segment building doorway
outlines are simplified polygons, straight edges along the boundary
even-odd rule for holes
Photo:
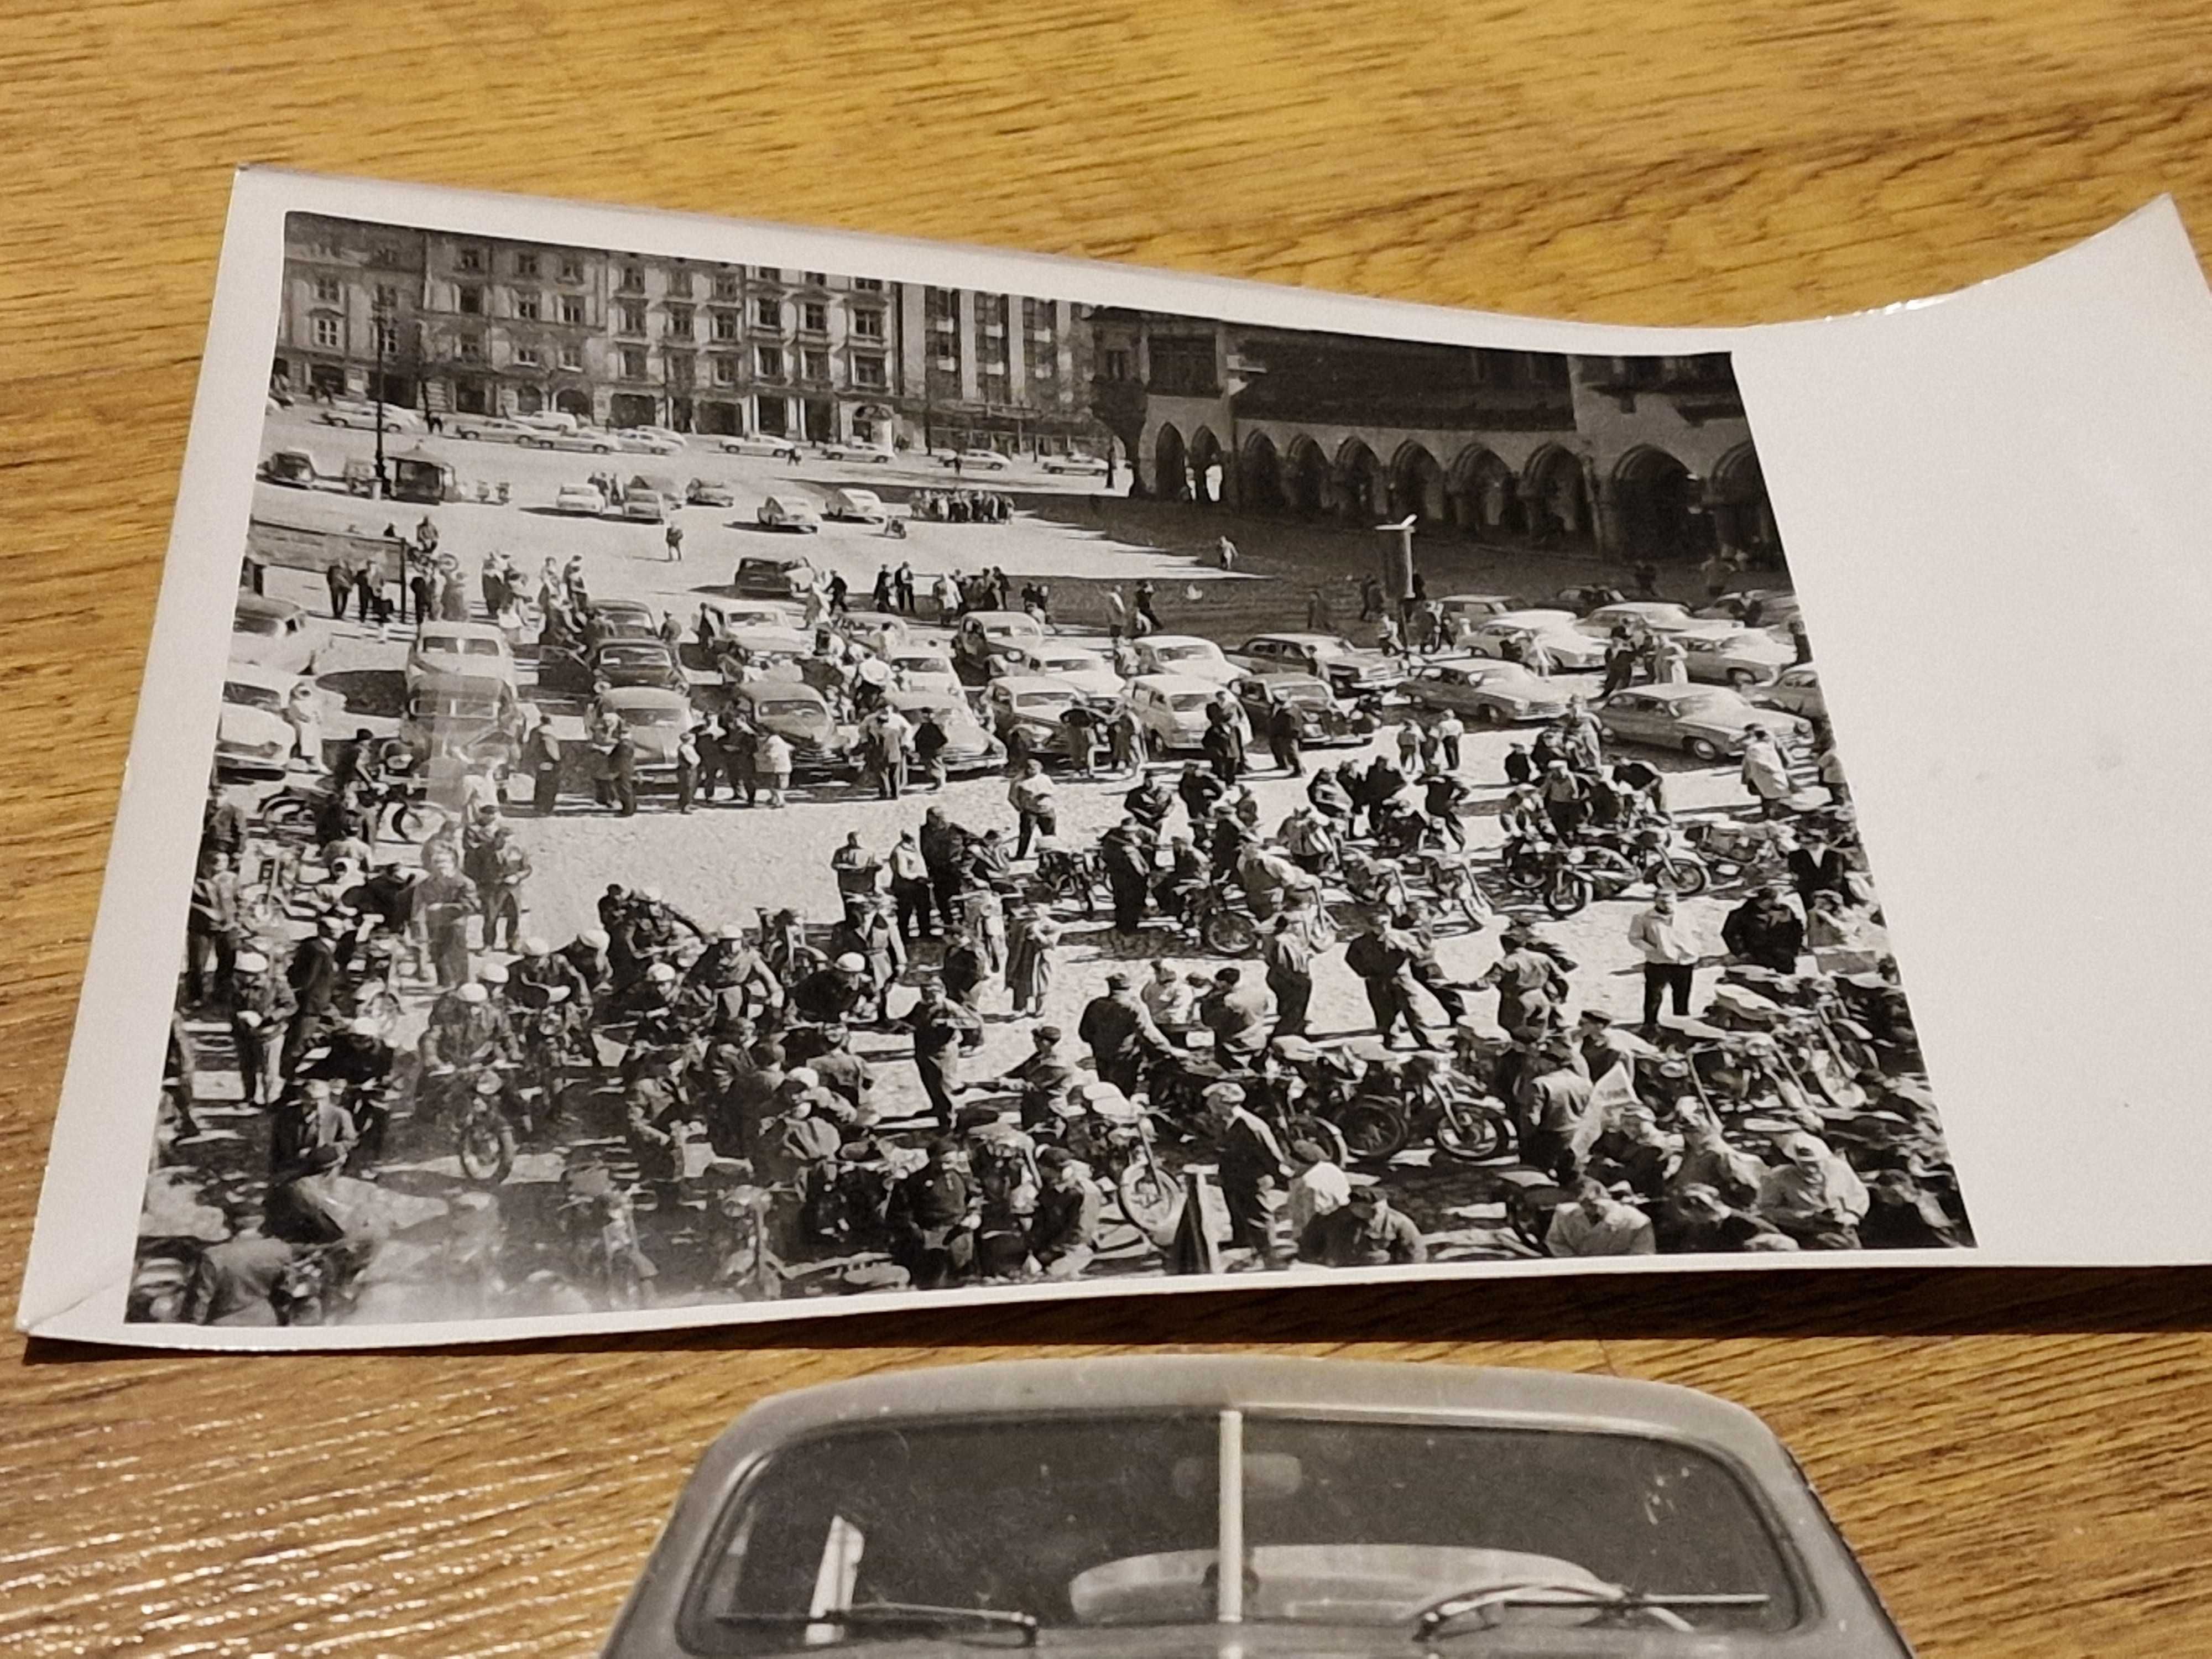
[[[633,393],[617,393],[611,396],[609,408],[609,424],[616,428],[655,425],[659,410],[658,400],[651,395]]]

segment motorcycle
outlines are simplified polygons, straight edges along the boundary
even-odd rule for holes
[[[1158,1158],[1148,1112],[1121,1094],[1101,1087],[1079,1092],[1058,1109],[1060,1143],[1072,1154],[1085,1162],[1115,1196],[1119,1208],[1130,1224],[1155,1243],[1164,1242],[1180,1200],[1180,1184]]]
[[[1706,891],[1711,876],[1705,863],[1694,852],[1672,849],[1665,830],[1652,824],[1626,834],[1599,837],[1592,845],[1624,860],[1634,878],[1644,880],[1656,890],[1691,896]],[[1601,892],[1601,896],[1614,896]]]
[[[372,1247],[368,1240],[349,1238],[326,1245],[303,1249],[281,1270],[269,1294],[279,1325],[318,1326],[341,1322],[357,1303]]]
[[[1035,876],[1045,898],[1053,902],[1080,902],[1085,919],[1095,917],[1098,898],[1107,884],[1095,854],[1047,844],[1037,850]]]
[[[652,1284],[659,1271],[640,1247],[633,1201],[628,1191],[617,1186],[606,1165],[595,1161],[569,1167],[562,1175],[563,1198],[556,1217],[578,1280],[587,1290],[596,1291],[610,1308],[628,1309],[650,1305],[654,1299]]]
[[[1457,911],[1474,930],[1485,926],[1495,910],[1479,886],[1468,854],[1439,850],[1421,854],[1416,862],[1420,875],[1429,884],[1440,909]]]
[[[1427,1137],[1444,1156],[1462,1163],[1484,1163],[1500,1156],[1512,1142],[1512,1125],[1501,1105],[1450,1089],[1410,1109],[1395,1076],[1371,1077],[1340,1115],[1338,1121],[1352,1158],[1370,1164],[1386,1164],[1418,1139]]]
[[[1246,956],[1257,948],[1260,938],[1260,924],[1241,890],[1221,884],[1196,889],[1188,898],[1184,919],[1193,934],[1208,951],[1221,956]]]
[[[1598,875],[1593,866],[1593,849],[1550,841],[1518,839],[1507,842],[1498,873],[1505,883],[1537,895],[1553,916],[1563,919],[1577,914],[1600,895]],[[1604,866],[1607,884],[1616,892],[1633,880],[1633,872],[1613,854]]]

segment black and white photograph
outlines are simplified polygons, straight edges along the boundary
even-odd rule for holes
[[[148,1176],[130,1318],[197,1323],[407,1324],[1169,1278],[1716,1253],[1870,1252],[1973,1243],[1845,770],[1852,738],[1826,718],[1815,617],[1802,611],[1730,357],[1569,355],[1329,333],[899,279],[494,238],[297,213],[288,216],[260,441],[154,1146],[114,1148],[118,1179]]]
[[[897,1371],[769,1398],[750,1409],[703,1456],[603,1649],[606,1659],[796,1654],[848,1646],[897,1656],[983,1648],[1103,1656],[1163,1652],[1290,1656],[1401,1651],[1425,1656],[1817,1653],[1842,1659],[1905,1659],[1910,1651],[1791,1455],[1753,1413],[1714,1396],[1661,1383],[1545,1371],[1206,1355],[1002,1363]]]

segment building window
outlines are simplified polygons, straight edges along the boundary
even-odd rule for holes
[[[804,377],[809,380],[825,381],[830,378],[830,362],[829,351],[810,348],[802,354],[802,370]]]
[[[734,386],[738,379],[737,362],[729,356],[717,356],[713,359],[713,379],[715,385],[724,386]]]
[[[514,362],[520,367],[534,368],[542,367],[542,358],[538,347],[517,345],[514,352]]]
[[[878,293],[884,291],[884,284],[881,279],[867,278],[854,278],[853,283],[854,289],[860,292]]]
[[[805,271],[804,275],[806,284],[818,288],[826,288],[828,284],[828,277],[826,272],[817,271]]]
[[[1003,374],[987,374],[980,378],[980,390],[984,401],[993,404],[1003,404],[1008,400],[1008,380]]]
[[[580,344],[572,342],[562,343],[558,350],[558,362],[562,368],[570,370],[580,370],[583,366],[583,353]]]
[[[735,301],[741,297],[741,283],[739,276],[734,272],[716,272],[713,277],[712,297],[718,301]]]
[[[690,305],[672,305],[666,307],[667,329],[670,335],[688,340],[694,337],[694,310]]]
[[[343,325],[340,317],[326,313],[316,313],[312,319],[312,337],[316,347],[334,349],[343,348]]]
[[[462,286],[456,289],[457,308],[462,314],[475,315],[483,314],[483,289],[471,286]]]
[[[458,337],[459,356],[465,361],[474,362],[483,361],[483,347],[481,337],[472,334],[464,334]]]
[[[627,292],[642,292],[644,288],[643,272],[641,267],[631,265],[623,267],[620,282],[621,290]]]
[[[780,348],[770,346],[763,346],[756,348],[755,362],[757,373],[763,377],[774,379],[781,378],[784,373],[783,353]]]
[[[957,372],[960,366],[957,356],[940,355],[933,359],[933,367],[940,371]]]
[[[881,311],[869,308],[853,311],[851,318],[853,333],[857,338],[881,340],[884,334],[884,313]]]
[[[712,313],[712,337],[718,341],[735,340],[740,337],[740,320],[738,313],[727,311],[718,311]]]
[[[330,276],[319,276],[313,279],[313,297],[317,302],[325,304],[337,304],[341,298],[341,289],[338,279]]]
[[[541,297],[538,293],[530,291],[518,291],[514,297],[514,314],[517,319],[530,321],[540,320],[542,313]]]
[[[883,388],[886,384],[885,360],[880,356],[861,354],[852,358],[853,378],[855,385],[869,388]]]
[[[379,319],[374,323],[374,340],[375,349],[385,356],[397,355],[399,349],[398,332],[395,325],[389,320]]]
[[[559,301],[560,322],[571,325],[581,325],[586,322],[586,305],[584,297],[577,295],[562,295]]]
[[[395,285],[380,283],[374,286],[374,303],[376,307],[387,310],[396,307],[399,301],[398,290]]]
[[[821,302],[807,302],[802,307],[802,326],[805,331],[817,334],[827,333],[828,328],[828,307]]]
[[[573,283],[581,282],[584,276],[580,260],[566,257],[560,263],[560,280],[564,283]]]
[[[401,250],[395,246],[388,244],[378,244],[371,249],[368,258],[372,264],[386,267],[398,267],[404,263]]]
[[[624,334],[643,336],[647,328],[647,313],[644,305],[634,303],[623,303],[617,307],[618,330]]]
[[[522,277],[535,278],[540,275],[539,256],[535,252],[518,251],[514,255],[514,275]]]
[[[626,379],[639,380],[647,377],[647,354],[644,349],[633,347],[623,347],[620,354],[620,365],[622,375]]]
[[[459,270],[470,272],[477,272],[485,270],[483,250],[474,246],[463,246],[457,252],[457,265]]]
[[[1166,395],[1212,396],[1218,391],[1216,377],[1215,343],[1212,337],[1169,337],[1152,338],[1150,356],[1150,386],[1152,391]]]
[[[1055,359],[1050,353],[1036,357],[1029,365],[1029,372],[1031,378],[1040,380],[1048,380],[1054,378],[1057,371]]]
[[[755,266],[750,268],[752,275],[758,279],[772,282],[781,281],[781,268]]]
[[[781,327],[781,309],[780,301],[770,296],[763,296],[755,300],[753,310],[754,319],[757,325],[768,329],[777,330]]]

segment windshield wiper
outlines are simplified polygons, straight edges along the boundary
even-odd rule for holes
[[[1036,1645],[1040,1621],[1027,1612],[981,1607],[952,1607],[899,1601],[872,1601],[821,1613],[731,1612],[715,1614],[715,1623],[730,1627],[802,1627],[822,1626],[846,1628],[975,1625],[1018,1631],[1024,1648]]]
[[[1771,1598],[1765,1593],[1644,1592],[1619,1585],[1583,1581],[1531,1581],[1480,1587],[1436,1600],[1415,1614],[1413,1639],[1425,1644],[1449,1632],[1447,1627],[1470,1614],[1485,1615],[1481,1628],[1490,1628],[1487,1614],[1493,1610],[1506,1607],[1595,1606],[1609,1612],[1642,1613],[1670,1629],[1688,1633],[1693,1627],[1674,1609],[1753,1608],[1767,1607]]]

